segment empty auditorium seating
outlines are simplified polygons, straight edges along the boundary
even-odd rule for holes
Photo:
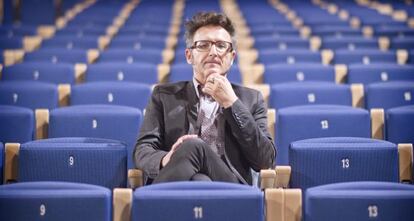
[[[70,100],[71,105],[94,104],[106,104],[121,105],[133,107],[137,108],[141,110],[145,109],[151,94],[151,86],[144,84],[129,82],[90,82],[92,83],[87,83],[73,86],[71,89],[71,93]]]
[[[131,50],[129,49],[109,49],[109,50],[102,52],[99,57],[98,62],[124,62],[125,64],[140,63],[145,62],[154,64],[158,64],[163,63],[162,53],[159,50],[153,49]]]
[[[24,61],[38,62],[61,63],[69,63],[73,64],[80,63],[89,63],[88,60],[87,50],[81,49],[73,49],[69,50],[59,49],[42,49],[35,51],[24,55]]]
[[[260,50],[259,53],[258,62],[265,64],[274,64],[278,63],[285,64],[310,63],[317,63],[321,64],[322,62],[322,58],[320,52],[311,51],[306,49],[291,49],[287,50]]]
[[[369,83],[389,81],[414,81],[414,66],[410,65],[403,65],[378,63],[376,64],[365,65],[363,64],[352,64],[348,66],[347,81],[349,84],[356,83],[369,84]]]
[[[48,181],[59,181],[85,183],[103,186],[109,188],[126,187],[127,181],[127,152],[125,143],[119,141],[93,138],[55,138],[29,142],[21,144],[17,152],[18,158],[18,174],[15,179],[19,182]],[[15,165],[5,165],[8,166],[17,166]]]
[[[408,221],[413,219],[414,213],[412,206],[414,203],[414,186],[412,185],[384,182],[349,182],[347,183],[342,183],[325,185],[311,188],[306,191],[305,207],[304,212],[304,219],[308,221],[324,221],[333,220],[344,221],[353,220],[357,221],[364,220],[375,220],[375,219]]]
[[[7,81],[9,82],[2,81],[0,84],[0,104],[7,105],[13,105],[25,107],[33,109],[45,108],[46,109],[52,109],[58,107],[58,90],[56,85],[49,83],[40,82],[24,81]]]
[[[34,139],[35,131],[35,119],[33,110],[27,108],[14,106],[4,105],[0,105],[0,142],[7,143],[21,143],[30,141]]]
[[[0,220],[15,220],[17,221],[41,219],[46,220],[57,220],[68,221],[72,220],[87,221],[108,221],[112,220],[111,191],[104,187],[86,184],[59,182],[27,182],[0,186]]]
[[[392,63],[396,64],[397,62],[397,58],[395,52],[391,51],[384,51],[372,49],[347,50],[340,49],[342,50],[336,50],[335,53],[334,59],[334,63],[339,64],[365,64],[365,65],[378,63],[383,64],[388,63]]]
[[[128,81],[133,82],[150,84],[154,84],[158,82],[158,72],[157,65],[148,63],[134,63],[130,64],[110,62],[104,62],[91,65],[89,65],[86,71],[85,80],[86,82],[105,81]]]
[[[269,99],[269,107],[278,109],[296,105],[317,104],[329,104],[344,105],[353,106],[353,98],[352,93],[351,86],[345,85],[339,85],[334,83],[328,82],[315,82],[309,81],[307,82],[296,82],[277,84],[273,84],[271,87],[271,91]]]
[[[68,64],[58,63],[51,65],[50,63],[32,62],[27,62],[18,64],[8,67],[4,67],[1,80],[32,80],[52,83],[59,84],[74,84],[76,80],[75,71],[74,65]]]
[[[414,82],[402,81],[395,81],[391,82],[372,83],[366,86],[366,109],[379,108],[387,109],[389,108],[401,106],[414,104]]]
[[[167,220],[189,220],[196,219],[219,220],[263,220],[263,194],[259,189],[239,184],[224,183],[218,182],[176,182],[153,185],[148,186],[137,189],[133,194],[133,196],[131,220],[156,221]]]
[[[386,129],[385,133],[386,140],[395,143],[409,143],[414,144],[414,105],[405,106],[392,108],[391,108],[386,111],[386,117],[385,121]]]
[[[288,148],[290,143],[295,141],[309,138],[346,136],[353,137],[362,137],[369,138],[371,135],[371,126],[370,115],[367,110],[340,105],[304,105],[278,109],[277,111],[275,127],[275,142],[278,152],[276,159],[277,165],[286,165],[289,163],[288,158]]]
[[[332,183],[354,181],[378,181],[399,182],[399,160],[398,149],[395,144],[385,141],[365,138],[343,137],[336,137],[332,138],[318,138],[298,141],[291,143],[289,150],[289,163],[291,167],[290,187],[295,188],[300,188],[304,190],[310,187]]]
[[[276,64],[271,65],[266,65],[265,70],[263,76],[263,83],[273,84],[296,81],[322,81],[335,82],[335,72],[334,67],[322,65],[323,64],[304,64],[296,65]]]
[[[133,168],[132,157],[132,153],[141,123],[142,119],[142,115],[141,110],[135,108],[115,105],[77,105],[69,107],[52,109],[49,114],[48,138],[71,137],[92,137],[118,140],[126,143],[128,156],[128,168]]]
[[[4,164],[5,161],[4,158],[5,153],[3,144],[4,143],[0,142],[0,186],[3,182],[3,178]]]

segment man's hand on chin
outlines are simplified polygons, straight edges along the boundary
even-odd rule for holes
[[[238,98],[235,93],[231,85],[231,84],[226,77],[219,74],[213,74],[209,75],[203,88],[203,93],[205,93],[213,97],[213,99],[217,101],[222,107],[227,108],[233,105],[233,104]]]

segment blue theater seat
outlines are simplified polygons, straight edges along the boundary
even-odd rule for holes
[[[161,52],[166,46],[166,37],[159,37],[143,38],[139,38],[135,36],[120,36],[113,38],[109,46],[111,49],[113,48],[134,49],[132,50],[151,49],[157,49]]]
[[[98,38],[92,36],[90,37],[75,38],[71,36],[57,36],[59,37],[54,37],[50,39],[43,41],[41,47],[43,49],[51,48],[64,49],[70,50],[75,49],[94,49],[99,48],[98,45]]]
[[[334,62],[336,64],[366,64],[364,65],[373,64],[382,64],[386,63],[397,64],[397,60],[396,53],[392,51],[384,51],[373,49],[365,49],[353,50],[341,49],[335,51]]]
[[[259,53],[258,62],[266,65],[271,64],[287,64],[308,63],[313,63],[322,64],[322,58],[320,52],[311,51],[306,49],[292,49],[288,50],[260,50]]]
[[[402,81],[395,81],[393,82],[387,82],[375,83],[369,84],[366,88],[366,109],[379,108],[388,109],[390,108],[407,105],[414,105],[414,82]]]
[[[294,65],[280,64],[266,65],[265,70],[263,76],[263,82],[269,84],[274,84],[287,82],[302,81],[322,81],[335,82],[335,71],[334,67],[315,63],[316,64],[306,64]]]
[[[349,85],[339,85],[334,83],[328,82],[315,82],[309,81],[307,82],[296,82],[277,84],[273,84],[271,87],[271,91],[269,99],[269,107],[278,109],[297,105],[316,104],[326,104],[345,105],[352,106],[352,94],[351,89]]]
[[[4,165],[5,160],[4,159],[5,154],[4,149],[3,143],[1,141],[0,144],[0,186],[3,182],[3,179]]]
[[[308,189],[306,193],[304,216],[306,221],[327,221],[332,220],[343,221],[384,220],[388,220],[411,221],[414,216],[414,212],[413,208],[414,202],[414,185],[384,182],[349,182],[345,183],[332,184],[315,187]]]
[[[2,75],[2,80],[30,80],[46,82],[57,84],[74,84],[76,79],[75,78],[75,74],[74,65],[61,63],[52,64],[48,63],[38,62],[26,62],[24,63],[16,64],[12,66],[4,68]]]
[[[71,89],[71,97],[70,99],[71,105],[96,104],[106,104],[121,105],[133,107],[137,108],[141,110],[145,109],[152,91],[150,85],[130,82],[90,82],[92,83],[87,83],[73,86]]]
[[[0,82],[0,104],[5,105],[12,105],[25,107],[33,109],[45,108],[46,109],[52,109],[58,107],[58,93],[57,86],[54,84],[41,82],[25,81],[10,81],[6,82]]]
[[[279,165],[288,165],[288,149],[291,142],[309,138],[345,136],[350,137],[362,137],[369,138],[371,135],[371,126],[370,115],[368,111],[363,109],[340,105],[305,105],[278,109],[277,111],[275,127],[275,135],[276,147],[278,147],[278,153],[276,159],[276,163]]]
[[[379,63],[375,64],[366,65],[362,64],[352,64],[348,66],[347,83],[357,83],[368,84],[376,82],[395,81],[414,81],[414,65],[402,65],[394,64]]]
[[[334,49],[332,50],[341,49],[346,49],[350,50],[361,49],[379,49],[378,40],[374,38],[365,38],[361,36],[362,37],[339,37],[341,38],[333,37],[324,37],[322,40],[322,48],[327,49]]]
[[[73,106],[54,109],[50,111],[48,134],[48,138],[69,137],[93,137],[118,140],[127,143],[128,169],[133,168],[132,154],[136,139],[138,135],[142,119],[142,114],[140,110],[135,108],[115,105],[77,105]]]
[[[62,63],[68,63],[72,64],[79,63],[88,63],[87,52],[86,50],[82,49],[73,49],[69,50],[61,49],[55,49],[52,48],[48,49],[42,49],[29,53],[25,54],[24,59],[25,63],[26,61],[35,62],[33,61],[39,62]]]
[[[21,107],[4,105],[0,105],[0,142],[7,143],[22,143],[27,142],[33,140],[35,132],[35,119],[33,111],[30,109]]]
[[[409,143],[414,144],[414,105],[409,105],[407,106],[403,106],[399,107],[391,108],[386,111],[386,116],[385,123],[386,127],[385,136],[388,141],[395,143]]]
[[[30,220],[41,220],[50,221],[54,220],[69,221],[77,220],[80,221],[108,221],[112,220],[111,191],[106,188],[98,186],[86,184],[59,182],[29,182],[25,183],[19,183],[0,186],[0,220],[7,220],[21,221]]]
[[[25,143],[20,146],[18,169],[18,182],[49,181],[59,181],[83,183],[98,185],[109,188],[126,187],[127,179],[127,151],[125,143],[113,140],[90,138],[54,138],[52,139],[46,139]]]
[[[410,37],[398,38],[399,37],[391,39],[391,48],[394,49],[413,49],[414,47],[414,37]]]
[[[116,62],[103,62],[88,66],[86,73],[85,82],[106,81],[128,81],[133,82],[150,84],[154,84],[158,82],[158,74],[157,65],[148,63],[136,63],[128,64]]]
[[[217,221],[226,220],[250,221],[255,220],[264,220],[264,215],[263,194],[259,189],[245,185],[219,182],[201,182],[203,181],[193,182],[173,182],[146,186],[138,189],[133,193],[132,214],[131,221],[157,221],[172,220],[187,221],[200,219],[205,220],[212,220]]]
[[[364,138],[348,137],[332,137],[328,138],[321,138],[302,140],[291,143],[289,150],[289,162],[291,169],[290,187],[305,190],[310,187],[332,183],[355,181],[378,181],[399,182],[399,162],[398,149],[396,145],[387,141]]]
[[[260,50],[263,49],[283,50],[296,49],[308,49],[310,48],[310,44],[308,39],[304,39],[299,36],[280,37],[268,36],[265,36],[261,37],[257,37],[255,38],[254,47]]]
[[[98,62],[123,62],[126,64],[139,63],[146,62],[154,64],[158,64],[163,62],[162,57],[162,52],[158,50],[150,49],[135,50],[129,49],[110,49],[106,51],[101,53],[100,57],[98,58]]]
[[[171,66],[171,69],[169,77],[169,82],[186,81],[192,81],[193,77],[193,69],[191,65],[186,63],[178,63]],[[228,74],[227,77],[229,80],[231,82],[240,84],[242,80],[240,71],[237,65],[233,65],[230,69]]]

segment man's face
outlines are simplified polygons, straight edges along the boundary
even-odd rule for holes
[[[231,43],[232,41],[230,34],[226,30],[220,26],[205,26],[198,29],[195,33],[193,37],[193,46],[195,42],[202,41],[219,42],[213,45],[212,43],[210,50],[200,50],[196,48],[191,49],[187,48],[185,52],[187,62],[193,66],[193,70],[195,78],[202,84],[205,84],[207,77],[212,74],[219,74],[224,76],[229,70],[231,66],[236,55],[235,51],[230,48],[228,51],[222,52],[224,51],[219,49],[223,47],[218,43],[223,42],[227,42]]]

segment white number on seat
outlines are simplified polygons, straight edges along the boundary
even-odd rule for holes
[[[73,156],[69,156],[69,166],[73,166],[74,164],[74,157]]]
[[[350,162],[348,158],[343,159],[341,160],[342,162],[342,168],[346,169],[350,167]]]
[[[40,216],[44,216],[46,213],[46,208],[44,204],[41,204],[40,207]]]
[[[373,205],[369,205],[371,206],[368,206],[368,212],[369,218],[376,218],[378,215],[378,210],[377,206]]]
[[[198,206],[194,207],[193,212],[194,210],[194,218],[197,219],[202,219],[203,217],[203,208],[201,207],[196,207]]]
[[[323,120],[322,122],[321,120],[321,125],[322,129],[328,129],[329,128],[329,124],[327,120]]]

